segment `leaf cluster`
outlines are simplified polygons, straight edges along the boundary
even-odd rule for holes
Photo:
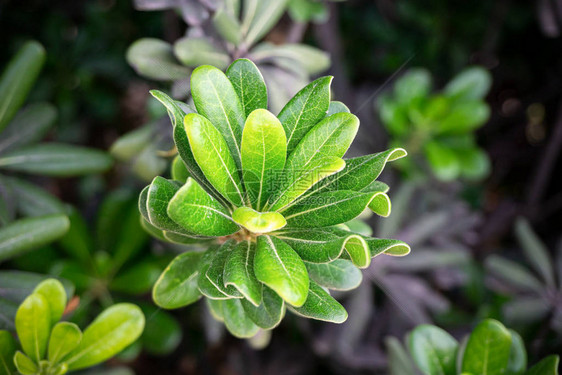
[[[191,92],[197,111],[157,90],[151,93],[168,108],[174,128],[174,140],[181,158],[172,169],[172,181],[158,176],[140,194],[139,205],[145,229],[162,240],[189,245],[200,244],[207,250],[185,252],[172,261],[154,286],[153,295],[156,304],[164,308],[178,308],[193,303],[205,295],[215,318],[224,321],[230,332],[239,337],[252,337],[260,329],[271,329],[281,321],[286,308],[299,315],[315,319],[342,323],[347,317],[346,310],[329,294],[328,289],[346,290],[357,286],[362,278],[358,268],[370,266],[371,258],[380,254],[405,255],[411,249],[401,241],[369,237],[353,231],[345,223],[356,218],[367,208],[383,216],[390,214],[390,201],[386,193],[388,186],[376,180],[387,162],[405,156],[404,149],[392,149],[381,153],[343,160],[344,155],[356,135],[359,122],[342,103],[329,101],[331,77],[322,77],[307,85],[290,100],[277,117],[267,110],[268,98],[265,82],[256,66],[250,60],[240,59],[232,63],[225,74],[216,67],[200,66],[191,76]]]
[[[471,67],[461,72],[449,82],[440,93],[431,93],[431,74],[423,69],[413,69],[397,80],[392,93],[383,96],[376,103],[382,121],[389,133],[393,143],[406,145],[406,149],[415,156],[412,161],[399,164],[409,174],[413,174],[417,169],[413,163],[418,158],[422,158],[439,180],[448,181],[462,177],[468,179],[481,179],[489,173],[490,165],[487,155],[476,143],[474,134],[475,130],[485,124],[490,115],[490,110],[484,99],[491,86],[491,77],[487,71],[479,67]]]

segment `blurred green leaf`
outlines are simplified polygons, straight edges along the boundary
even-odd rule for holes
[[[483,68],[475,66],[464,70],[451,80],[447,85],[444,90],[446,94],[458,100],[470,100],[481,99],[485,97],[490,89],[492,82],[492,78],[489,72]]]
[[[195,68],[201,65],[212,65],[222,70],[227,68],[230,61],[230,57],[224,50],[213,43],[209,38],[199,37],[184,37],[176,41],[173,48],[175,55],[181,63],[187,66]]]
[[[430,166],[437,177],[442,180],[449,181],[456,179],[458,177],[460,170],[460,166],[459,161],[453,150],[436,141],[431,141],[425,145],[425,153]]]
[[[555,287],[556,284],[554,274],[553,262],[548,250],[535,233],[526,219],[522,218],[518,218],[515,225],[515,232],[519,242],[529,263],[550,287]]]
[[[509,359],[507,367],[507,374],[515,375],[524,373],[527,367],[527,355],[524,342],[520,335],[516,331],[509,329],[512,339]]]
[[[15,317],[15,323],[17,334],[24,352],[35,362],[37,363],[44,358],[46,353],[51,326],[51,315],[48,300],[42,295],[34,293],[27,297],[19,307]]]
[[[552,355],[545,358],[528,370],[525,374],[528,375],[558,375],[559,355]]]
[[[154,285],[152,294],[154,302],[159,306],[163,308],[170,309],[182,307],[197,301],[201,295],[197,287],[197,282],[199,275],[199,264],[202,254],[197,252],[186,252],[177,256],[168,266],[161,275]]]
[[[136,41],[131,45],[127,51],[126,57],[128,62],[135,70],[139,74],[151,79],[160,80],[176,80],[189,77],[190,69],[179,64],[173,54],[173,50],[172,46],[162,40],[149,38],[145,38]]]
[[[222,302],[222,312],[225,324],[230,333],[239,338],[248,338],[253,336],[258,332],[259,328],[248,316],[245,312],[239,299],[227,299]]]
[[[17,349],[17,345],[15,340],[12,336],[8,331],[0,330],[0,375],[12,375],[16,370],[13,362],[13,358],[15,353]]]
[[[420,325],[413,330],[409,335],[408,342],[408,346],[413,359],[417,366],[424,374],[431,375],[435,375],[439,374],[446,375],[456,375],[456,359],[458,347],[458,342],[450,335],[445,331],[435,326],[429,325]]]
[[[51,321],[51,328],[62,318],[65,308],[66,308],[67,298],[66,292],[61,282],[52,278],[43,281],[37,285],[33,292],[34,294],[38,294],[43,296],[47,302],[50,314],[49,314]]]
[[[68,322],[59,322],[54,327],[51,333],[48,348],[48,359],[51,364],[59,363],[60,360],[72,351],[78,347],[82,339],[82,332],[76,324]]]
[[[151,304],[143,304],[141,307],[147,319],[145,329],[142,336],[142,341],[143,349],[153,355],[168,355],[176,349],[180,343],[182,338],[182,328],[174,317],[165,311],[157,308]]]
[[[462,371],[477,374],[499,375],[504,374],[507,368],[510,353],[511,343],[511,333],[500,323],[491,319],[487,319],[480,323],[473,331],[470,336],[463,356],[462,365]]]
[[[247,47],[252,45],[270,31],[280,18],[285,10],[288,2],[288,0],[249,0],[245,2],[243,10],[242,27],[242,31],[244,38],[244,42]]]

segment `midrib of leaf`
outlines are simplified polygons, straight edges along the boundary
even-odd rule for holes
[[[237,139],[235,135],[234,134],[230,118],[228,116],[221,100],[221,96],[219,95],[215,86],[212,82],[211,86],[214,92],[220,107],[226,120],[228,124],[229,130],[230,132],[235,145],[238,158],[238,160],[241,160],[241,154]]]
[[[305,164],[300,167],[302,168],[306,168],[318,153],[330,139],[334,133],[338,130],[342,124],[341,122],[339,125],[335,127],[318,147],[316,147],[314,151],[309,153],[311,154]],[[293,165],[292,164],[289,168],[294,169]]]
[[[291,218],[295,217],[311,212],[315,211],[328,207],[345,202],[346,202],[355,198],[357,198],[354,196],[343,199],[339,200],[339,201],[328,204],[321,206],[298,212],[292,215],[286,217],[287,222]]]
[[[259,191],[257,201],[257,209],[260,210],[261,208],[261,197],[263,189],[263,181],[265,169],[265,135],[263,130],[264,129],[260,127],[260,132],[262,139],[262,166],[260,176],[260,180]]]
[[[10,370],[6,361],[5,361],[3,356],[0,356],[0,362],[2,365],[4,369],[5,374],[10,374]]]
[[[304,105],[302,106],[296,119],[294,125],[293,130],[292,128],[291,133],[287,140],[287,145],[289,145],[292,138],[296,130],[302,116],[305,110],[308,106],[308,103],[313,93],[318,85],[318,83],[317,83],[312,87],[310,95],[306,97]]]
[[[34,305],[33,312],[33,322],[34,320],[33,329],[34,342],[35,346],[36,354],[37,361],[40,361],[42,359],[40,354],[39,343],[38,337],[39,337],[38,333],[37,320],[38,320],[37,313],[35,306]]]
[[[204,209],[205,210],[209,210],[214,212],[222,216],[231,221],[233,221],[232,218],[220,211],[210,206],[203,205],[195,203],[187,202],[189,203],[183,203],[186,205]]]

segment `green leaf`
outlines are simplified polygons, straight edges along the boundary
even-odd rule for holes
[[[414,361],[419,369],[425,374],[430,375],[456,375],[456,360],[459,343],[450,335],[445,331],[435,326],[424,324],[415,328],[409,335],[408,341],[409,349]]]
[[[109,152],[113,156],[119,161],[128,162],[132,160],[148,148],[154,134],[153,126],[148,124],[127,133],[119,137],[111,146]]]
[[[424,151],[430,166],[436,176],[443,181],[450,181],[455,179],[458,177],[460,170],[460,164],[458,159],[453,150],[436,141],[431,141],[425,145]]]
[[[8,331],[0,330],[0,375],[12,375],[16,370],[13,361],[14,354],[16,353],[17,347],[16,341],[13,337]]]
[[[511,345],[511,333],[500,323],[491,319],[487,319],[482,322],[474,329],[469,338],[464,354],[462,362],[462,371],[477,374],[497,375],[504,374],[507,368]]]
[[[227,285],[224,279],[226,261],[234,248],[234,241],[231,240],[223,244],[215,253],[204,275],[206,279],[210,282],[215,289],[219,291],[219,297],[235,298],[242,298],[243,295],[240,293],[234,285]],[[213,298],[213,295],[210,295],[209,298]],[[206,295],[204,291],[201,292]],[[218,298],[223,299],[225,298]]]
[[[281,17],[287,6],[288,0],[249,0],[245,2],[243,10],[244,12],[242,20],[242,33],[244,36],[244,43],[248,48],[268,33]]]
[[[50,278],[39,283],[32,293],[39,294],[43,296],[47,302],[49,307],[51,323],[52,328],[62,318],[67,302],[67,297],[65,289],[60,281]]]
[[[310,289],[305,303],[300,307],[291,307],[290,310],[301,316],[317,320],[325,321],[339,324],[345,322],[348,316],[347,312],[342,305],[338,302],[325,290],[313,281],[310,281]]]
[[[238,207],[233,213],[232,219],[238,224],[244,227],[253,233],[268,233],[280,229],[286,225],[286,221],[280,213],[276,212],[258,212],[248,207]]]
[[[330,101],[330,85],[333,77],[321,77],[309,84],[296,94],[285,106],[281,111],[278,116],[284,128],[287,139],[287,152],[289,156],[301,140],[320,120],[324,118],[329,107]]]
[[[60,200],[43,189],[31,184],[24,180],[17,178],[9,178],[7,181],[13,189],[16,198],[17,208],[20,213],[25,216],[39,216],[55,214],[62,214],[67,212],[65,205]]]
[[[224,149],[229,151],[239,169],[241,166],[240,145],[245,116],[244,110],[237,93],[232,84],[222,71],[212,66],[205,65],[199,67],[193,71],[191,78],[191,92],[197,112],[209,120],[212,125],[219,131],[215,132],[223,136],[227,146],[229,147]],[[201,160],[197,158],[198,153],[195,149],[192,138],[187,128],[192,149],[201,168],[205,170],[201,164]],[[185,124],[190,123],[186,121]]]
[[[541,282],[529,271],[524,267],[518,263],[501,257],[496,255],[490,255],[485,261],[485,267],[490,273],[500,278],[510,284],[524,290],[541,292],[544,288]]]
[[[154,301],[158,306],[168,309],[173,309],[185,306],[195,302],[200,298],[201,294],[198,289],[197,282],[199,275],[199,269],[202,253],[190,251],[179,255],[168,265],[154,285],[152,295]]]
[[[227,53],[212,42],[209,38],[201,37],[185,37],[177,40],[174,44],[174,54],[182,64],[191,67],[196,67],[204,64],[215,66],[222,70],[226,68],[230,62],[230,58]]]
[[[414,365],[411,360],[410,356],[402,345],[399,340],[394,337],[390,336],[385,339],[385,343],[387,350],[389,373],[389,375],[415,375]]]
[[[237,46],[240,42],[242,37],[241,32],[241,27],[240,22],[236,15],[230,10],[226,4],[225,5],[216,10],[212,20],[214,27],[221,37],[227,41]]]
[[[39,373],[39,368],[35,362],[27,356],[18,350],[15,354],[13,358],[13,362],[14,362],[19,373],[23,375],[35,375]]]
[[[343,103],[339,101],[331,101],[327,112],[326,117],[328,117],[334,114],[339,113],[344,113],[342,112],[350,113],[350,109]]]
[[[146,260],[138,263],[117,274],[115,278],[110,283],[109,288],[114,291],[135,295],[141,295],[151,290],[153,285],[159,277],[161,273],[161,267],[153,260]]]
[[[25,100],[39,74],[45,60],[45,51],[42,45],[35,41],[28,41],[20,48],[18,52],[10,61],[3,73],[0,79],[0,132],[4,129],[12,119],[19,109]]]
[[[542,360],[538,363],[529,369],[525,374],[528,375],[558,375],[559,357],[558,355],[550,355]]]
[[[254,262],[254,269],[257,279],[278,293],[285,301],[294,306],[302,306],[306,300],[308,292],[309,280],[308,273],[303,262],[296,252],[286,243],[274,237],[264,235],[258,237],[258,241],[257,250]]]
[[[28,106],[17,114],[6,129],[2,133],[2,138],[0,141],[0,154],[30,144],[34,143],[42,139],[54,122],[57,114],[56,109],[50,103],[36,103]]]
[[[239,299],[228,299],[223,301],[222,302],[222,312],[226,328],[228,329],[230,333],[239,338],[248,338],[254,336],[259,331],[259,327],[251,320],[245,312],[241,302]]]
[[[314,263],[304,262],[309,273],[310,278],[321,286],[335,290],[350,290],[359,286],[362,280],[362,274],[360,270],[349,261],[344,259],[337,259],[329,263]]]
[[[391,239],[383,239],[364,236],[363,237],[369,249],[371,257],[374,257],[381,254],[384,254],[392,256],[404,256],[409,254],[411,250],[409,245],[399,240]]]
[[[184,184],[190,176],[189,172],[187,169],[185,164],[179,155],[173,159],[171,167],[171,175],[172,179],[181,183]]]
[[[104,172],[112,166],[113,162],[112,158],[104,152],[94,149],[64,144],[54,143],[46,143],[37,145],[27,146],[5,154],[0,159],[0,168],[15,171],[48,176],[63,177],[79,176],[84,175]]]
[[[92,237],[88,225],[83,217],[76,209],[71,208],[68,217],[70,221],[70,227],[68,231],[59,241],[58,243],[62,250],[66,252],[71,257],[77,260],[86,267],[90,266],[92,262],[92,257],[94,246]],[[109,236],[109,233],[104,233],[104,236]]]
[[[218,321],[223,322],[224,322],[223,309],[223,304],[224,300],[205,298],[205,301],[208,309],[213,318]]]
[[[141,334],[144,328],[145,320],[143,313],[137,306],[127,303],[119,303],[105,310],[85,329],[80,345],[62,360],[68,364],[69,370],[75,370],[93,366],[106,360],[117,354],[136,340]]]
[[[249,195],[251,205],[259,210],[264,206],[270,195],[276,189],[275,182],[276,178],[283,169],[285,164],[286,156],[286,138],[284,130],[278,119],[268,111],[264,109],[257,109],[249,114],[244,127],[241,147],[244,185]]]
[[[205,176],[218,192],[235,206],[242,206],[244,201],[244,196],[239,174],[237,163],[230,152],[227,143],[219,131],[215,128],[211,122],[201,115],[195,114],[187,114],[184,120],[185,128],[194,157]],[[240,159],[240,151],[236,149],[238,160],[238,166]]]
[[[478,180],[487,177],[490,173],[491,167],[490,160],[486,152],[476,147],[466,149],[456,150],[457,158],[459,159],[462,176],[467,179],[474,180]]]
[[[529,222],[521,217],[516,220],[515,233],[519,243],[520,243],[526,258],[535,271],[542,277],[546,284],[552,287],[556,285],[553,266],[553,262],[551,258],[548,250],[544,243],[539,238],[533,230]]]
[[[289,66],[297,67],[303,70],[309,75],[316,75],[328,69],[330,65],[330,59],[329,54],[317,48],[305,44],[291,43],[286,43],[277,45],[272,43],[264,42],[255,47],[250,54],[251,58],[255,61],[264,62],[270,62],[274,64],[281,65],[285,64]]]
[[[171,354],[177,348],[181,341],[182,337],[182,328],[176,319],[169,313],[149,303],[141,305],[144,315],[150,317],[146,322],[145,329],[141,338],[143,350],[152,355],[162,356]]]
[[[486,69],[479,67],[472,67],[467,69],[466,69],[451,80],[447,85],[444,90],[447,95],[460,101],[463,100],[472,100],[481,99],[485,97],[489,91],[492,83],[492,78],[490,74]]]
[[[342,170],[345,166],[345,162],[342,158],[328,156],[313,161],[303,170],[286,170],[279,174],[276,180],[281,187],[273,193],[268,202],[268,209],[274,211],[280,211],[285,210],[299,202],[297,199],[310,190],[312,195],[317,189],[309,190],[320,181]]]
[[[391,212],[391,203],[390,199],[387,194],[380,192],[376,192],[368,206],[373,212],[382,217],[388,217]]]
[[[19,307],[16,314],[15,323],[17,333],[21,346],[26,354],[37,363],[44,358],[47,348],[48,341],[51,328],[51,320],[49,304],[44,296],[34,293],[27,297]]]
[[[59,363],[60,360],[72,351],[78,347],[82,339],[82,332],[76,324],[68,322],[61,322],[55,325],[51,333],[48,349],[48,359],[51,364]]]
[[[170,81],[183,79],[188,77],[190,73],[190,69],[179,64],[173,54],[173,49],[171,45],[161,40],[152,38],[144,38],[138,40],[132,44],[127,51],[126,58],[129,63],[137,73],[148,78],[158,80]]]
[[[246,117],[252,112],[257,109],[267,109],[268,101],[268,97],[267,88],[261,73],[254,63],[248,59],[237,59],[227,68],[226,75],[232,84],[239,98]]]
[[[238,231],[239,227],[232,220],[228,211],[217,201],[209,195],[192,179],[188,179],[185,185],[179,189],[170,201],[167,210],[169,217],[182,227],[188,231],[199,235],[210,236],[223,236],[232,234]]]
[[[431,81],[431,74],[425,69],[411,69],[397,81],[394,87],[394,92],[397,100],[402,103],[409,103],[415,99],[427,97],[430,93],[432,84]]]
[[[111,272],[115,273],[119,271],[122,266],[137,255],[144,249],[148,242],[148,236],[141,230],[140,215],[132,200],[123,211],[123,217],[121,222],[115,224],[118,230],[114,245],[110,250],[113,256],[111,264]]]
[[[507,374],[514,375],[523,374],[527,368],[527,354],[524,341],[518,333],[510,329],[511,338],[512,338],[510,353],[509,359],[507,367]]]
[[[437,130],[438,134],[456,135],[465,134],[474,131],[488,121],[490,114],[490,108],[485,102],[477,101],[468,101],[460,103],[453,107],[448,115],[439,121],[439,126]]]
[[[266,286],[263,286],[260,298],[261,303],[257,306],[256,306],[246,299],[241,300],[242,305],[248,317],[258,326],[263,329],[273,329],[280,323],[284,316],[285,312],[285,305],[283,299],[274,291]]]
[[[159,176],[156,176],[150,185],[146,195],[146,213],[151,224],[163,230],[172,231],[179,233],[185,233],[186,231],[169,216],[168,209],[170,202],[180,188],[180,184],[174,181],[167,180]],[[145,199],[141,192],[141,198]],[[145,210],[141,209],[141,213]]]
[[[12,223],[0,229],[0,261],[12,258],[18,255],[33,249],[39,248],[61,237],[69,229],[69,221],[67,217],[58,213],[57,215],[50,215],[33,218],[22,219]]]
[[[317,194],[304,199],[283,213],[287,222],[287,226],[293,228],[299,228],[322,227],[335,225],[347,222],[359,216],[370,203],[377,193],[361,193],[348,190],[342,190],[340,191],[330,191]]]
[[[224,267],[223,279],[225,287],[233,286],[249,301],[257,307],[261,302],[262,286],[257,279],[254,273],[254,261],[256,249],[255,243],[249,241],[243,241],[234,246],[227,258]]]

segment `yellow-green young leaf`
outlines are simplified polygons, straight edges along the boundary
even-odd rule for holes
[[[372,258],[378,255],[383,254],[393,256],[404,256],[409,254],[411,250],[409,245],[399,240],[391,239],[382,239],[364,236],[363,237],[368,247]]]
[[[456,99],[463,100],[470,100],[481,99],[486,96],[491,86],[492,78],[489,72],[485,69],[481,67],[475,66],[464,70],[452,79],[447,85],[444,90],[447,95]]]
[[[283,170],[286,159],[286,138],[284,130],[278,119],[271,113],[264,109],[257,109],[249,114],[244,127],[241,147],[244,185],[248,194],[252,206],[259,210],[264,206],[270,195],[277,187],[275,183],[276,177],[280,175]]]
[[[362,274],[360,270],[349,261],[344,259],[338,259],[329,263],[313,263],[305,262],[310,278],[321,286],[335,290],[350,290],[359,286],[362,280]]]
[[[31,359],[37,363],[45,357],[51,326],[50,309],[47,301],[41,294],[30,294],[19,307],[16,314],[15,321],[16,330],[23,350]]]
[[[239,227],[233,222],[227,209],[207,193],[192,179],[188,179],[185,185],[179,189],[170,201],[167,210],[169,217],[182,227],[191,233],[206,236],[223,236],[232,234],[238,231]]]
[[[173,309],[185,306],[195,302],[202,296],[197,286],[197,282],[199,275],[199,264],[203,253],[189,251],[177,256],[166,268],[154,285],[152,296],[155,303],[162,308]]]
[[[313,161],[303,170],[286,170],[277,178],[277,182],[280,186],[278,190],[271,196],[268,205],[269,210],[286,210],[294,204],[298,204],[296,199],[304,194],[320,181],[342,170],[345,166],[345,161],[338,157],[324,157]],[[311,192],[316,191],[313,188]]]
[[[235,222],[244,227],[253,233],[268,233],[280,229],[286,225],[286,221],[281,213],[275,212],[258,212],[248,207],[241,207],[234,210],[232,217]]]
[[[296,174],[305,170],[315,161],[324,157],[331,156],[340,158],[344,156],[356,135],[359,125],[359,121],[357,117],[349,113],[337,113],[324,119],[316,125],[306,134],[287,159],[286,168],[290,173]]]
[[[78,347],[82,339],[82,332],[76,324],[68,322],[60,322],[54,326],[50,337],[48,349],[48,359],[51,364],[59,363],[60,360],[69,353]]]
[[[501,323],[492,319],[487,319],[480,323],[473,331],[470,336],[464,352],[462,363],[462,371],[477,374],[500,375],[505,373],[508,363],[511,345],[511,334]]]
[[[245,116],[243,107],[237,94],[232,84],[222,71],[212,66],[205,65],[199,67],[193,71],[191,78],[191,92],[197,112],[209,120],[211,124],[215,127],[224,138],[226,145],[238,168],[241,167],[240,145]],[[200,167],[204,170],[193,146],[191,137],[189,137],[193,152]]]
[[[220,69],[225,69],[228,65],[230,58],[226,52],[221,48],[214,44],[210,38],[198,37],[185,37],[177,40],[174,45],[174,54],[182,64],[191,67],[195,67],[206,64],[214,66]]]
[[[240,179],[238,166],[229,149],[225,140],[217,128],[215,128],[211,122],[201,115],[195,114],[187,114],[184,120],[184,125],[194,157],[205,176],[218,192],[235,206],[242,206],[244,201],[244,194]],[[238,150],[238,158],[240,158],[239,149]]]
[[[247,59],[236,59],[229,67],[226,72],[226,75],[231,82],[239,98],[246,117],[252,112],[257,109],[267,109],[268,100],[266,84],[261,73],[253,62]]]
[[[450,335],[445,331],[435,326],[425,324],[417,327],[408,335],[408,344],[410,352],[418,368],[425,374],[456,374],[456,361],[458,346],[458,342]]]
[[[42,45],[35,41],[29,41],[22,46],[18,52],[10,61],[3,73],[0,79],[0,131],[4,129],[12,119],[19,109],[25,100],[35,81],[42,67],[45,60],[45,51]]]
[[[69,230],[69,220],[65,215],[59,214],[54,215],[50,215],[33,218],[27,218],[16,221],[0,229],[0,261],[8,259],[25,252],[45,245],[63,236]]]
[[[236,337],[241,338],[248,338],[254,336],[259,331],[259,327],[251,320],[245,312],[240,299],[229,299],[222,301],[222,312],[225,325],[229,332]]]
[[[490,109],[487,103],[480,101],[469,101],[456,104],[451,110],[447,116],[439,121],[439,127],[436,131],[440,134],[447,135],[459,135],[472,132],[486,123],[490,116]]]
[[[55,279],[48,279],[43,281],[34,289],[33,293],[37,293],[43,296],[47,302],[49,306],[51,322],[51,327],[58,323],[61,318],[66,307],[67,299],[66,292],[61,282]]]
[[[347,312],[343,306],[337,301],[325,290],[313,281],[310,281],[310,289],[305,303],[300,307],[291,307],[290,309],[298,315],[313,319],[335,323],[342,323],[346,321],[348,316]]]
[[[284,316],[285,312],[285,304],[282,298],[274,291],[266,286],[262,287],[261,303],[257,307],[246,299],[241,300],[242,305],[248,317],[258,326],[263,329],[273,329],[280,323]]]
[[[455,155],[454,151],[447,147],[436,141],[432,141],[425,145],[424,151],[430,166],[436,177],[444,181],[450,181],[455,179],[459,176],[460,170],[460,163],[457,156]]]
[[[180,225],[170,218],[167,209],[170,202],[180,188],[180,183],[156,176],[150,185],[146,197],[146,208],[149,220],[149,222],[158,228],[163,230],[181,233],[185,232]],[[145,198],[144,197],[141,193],[141,198]],[[143,212],[142,207],[140,212]]]
[[[181,182],[182,184],[185,183],[190,176],[189,172],[186,167],[185,163],[183,161],[180,156],[176,156],[173,161],[171,167],[171,175],[173,180]]]
[[[257,250],[254,262],[254,269],[257,279],[265,284],[276,292],[288,303],[294,306],[302,306],[306,300],[308,294],[309,282],[308,273],[303,261],[293,249],[287,244],[281,240],[267,235],[258,237]]]
[[[284,127],[287,139],[287,150],[289,156],[301,140],[320,120],[324,118],[329,107],[330,101],[330,85],[333,77],[320,77],[305,87],[292,98],[279,113],[278,117]]]
[[[141,310],[135,305],[127,303],[119,303],[105,310],[86,328],[79,346],[62,360],[68,364],[69,370],[75,370],[93,366],[94,365],[103,362],[117,354],[136,340],[141,334],[144,328],[145,322],[145,318]]]
[[[254,273],[254,261],[256,249],[255,242],[249,241],[243,241],[234,246],[227,258],[224,266],[223,279],[225,287],[233,286],[249,301],[256,306],[261,303],[262,285],[257,279]]]
[[[16,371],[14,364],[13,359],[17,349],[17,345],[15,340],[9,332],[4,330],[0,330],[0,375],[11,375]]]
[[[17,351],[13,358],[14,363],[19,373],[23,375],[35,375],[39,373],[39,368],[35,362],[27,356],[20,351]]]
[[[230,254],[234,248],[234,241],[230,240],[223,244],[215,253],[205,273],[205,277],[212,285],[217,290],[229,298],[242,298],[243,296],[237,289],[235,286],[226,284],[224,277],[225,264]]]
[[[373,212],[382,217],[388,217],[391,212],[391,203],[390,199],[387,194],[380,192],[376,192],[368,206]]]
[[[538,363],[529,369],[524,375],[558,375],[559,355],[550,355],[542,360]]]

